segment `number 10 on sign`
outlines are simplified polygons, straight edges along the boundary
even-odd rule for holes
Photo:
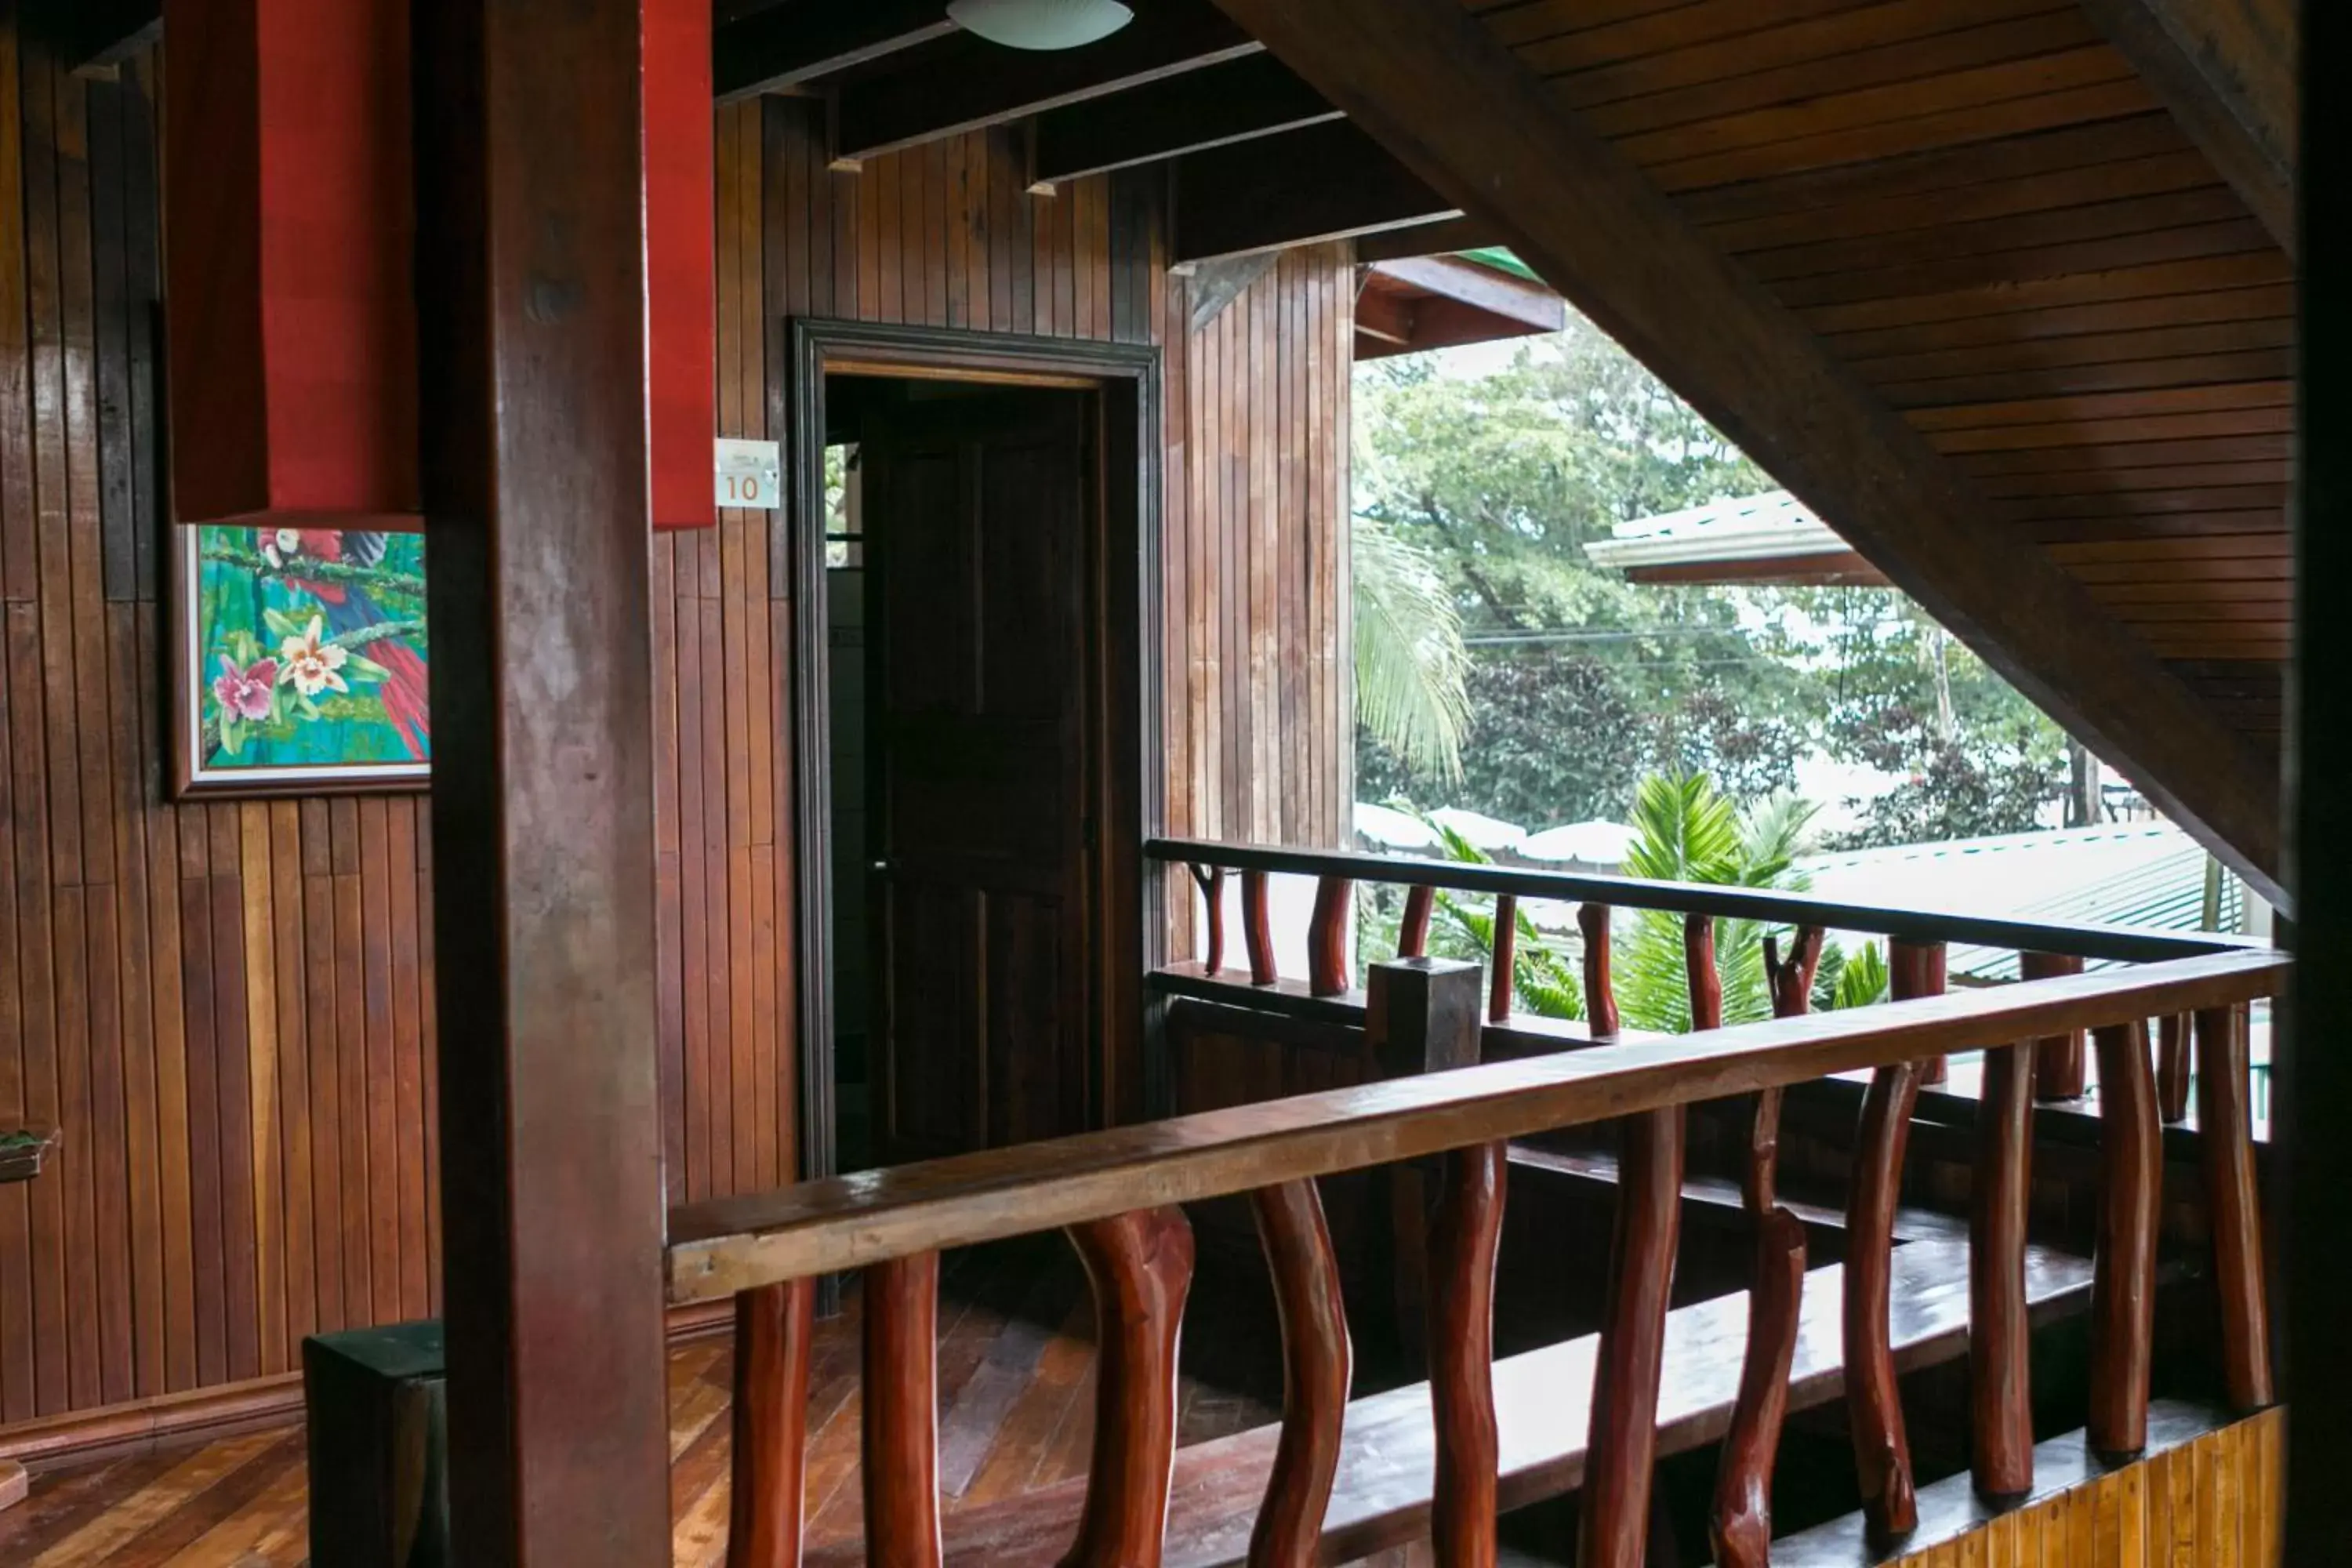
[[[782,509],[780,443],[772,441],[721,438],[716,442],[716,502],[721,508],[761,510]]]

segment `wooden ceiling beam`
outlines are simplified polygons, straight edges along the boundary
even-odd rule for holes
[[[1274,58],[1259,53],[1158,81],[1127,92],[1053,110],[1037,116],[1033,132],[1033,179],[1045,184],[1168,158],[1339,119],[1340,113]]]
[[[1421,225],[1402,227],[1360,238],[1357,247],[1357,260],[1367,264],[1417,258],[1450,256],[1465,251],[1487,248],[1502,243],[1494,226],[1481,218],[1457,216]]]
[[[1173,261],[1185,264],[1360,236],[1455,216],[1454,207],[1353,123],[1338,121],[1266,139],[1190,154],[1172,163]]]
[[[1074,50],[1029,53],[1009,49],[961,31],[908,53],[903,67],[843,84],[836,100],[835,153],[838,159],[860,160],[1132,89],[1257,53],[1261,46],[1204,0],[1160,0],[1140,9],[1133,23],[1100,42]]]
[[[714,89],[721,102],[778,90],[944,37],[960,30],[946,16],[943,0],[859,0],[856,5],[799,4],[781,5],[722,23],[714,35]]]
[[[162,36],[162,0],[46,0],[37,12],[45,37],[54,42],[68,69],[78,74],[110,73],[125,59],[153,44]]]
[[[2137,782],[2152,800],[2228,860],[2264,897],[2282,902],[2280,788],[2276,772],[2082,587],[2041,552],[1998,544],[1997,510],[1923,437],[1872,395],[1796,316],[1696,230],[1633,164],[1559,103],[1554,92],[1454,0],[1218,0],[1222,6],[1446,200],[1492,225],[1505,243],[2030,698]]]
[[[2281,247],[2292,257],[2297,253],[2295,214],[2296,153],[2300,94],[2296,79],[2298,46],[2294,6],[2259,5],[2251,0],[2084,0],[2084,8]]]
[[[1435,256],[1396,259],[1371,264],[1373,273],[1422,292],[1469,307],[1540,332],[1559,331],[1566,326],[1566,305],[1559,294],[1543,284],[1460,256]]]

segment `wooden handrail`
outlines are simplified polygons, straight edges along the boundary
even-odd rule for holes
[[[1836,1074],[2171,1012],[2231,1007],[2282,989],[2293,961],[2277,952],[2239,950],[2159,964],[1745,1026],[1399,1079],[803,1184],[773,1192],[688,1205],[671,1211],[669,1297],[677,1304],[719,1300],[758,1286],[1110,1216],[1129,1210],[1217,1196],[1622,1116],[1783,1087]]]
[[[1248,873],[1342,877],[1359,882],[1478,893],[1711,915],[1778,925],[1862,932],[1918,942],[1946,942],[2131,963],[2151,963],[2264,946],[2258,938],[2212,933],[2189,934],[2087,923],[2023,921],[1851,903],[1808,893],[1531,869],[1418,858],[1155,837],[1142,847],[1147,858],[1173,863],[1219,867]]]

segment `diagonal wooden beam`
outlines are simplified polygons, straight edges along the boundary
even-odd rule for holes
[[[2005,541],[1996,511],[1921,436],[1874,396],[1794,315],[1694,229],[1635,166],[1559,103],[1552,90],[1453,0],[1219,0],[1220,5],[1446,199],[1486,222],[1528,263],[1791,490],[2031,699],[2133,777],[2148,797],[2225,858],[2267,899],[2282,900],[2279,784],[2273,771],[2142,644],[2043,554]]]
[[[1256,141],[1186,155],[1172,163],[1173,261],[1180,265],[1370,234],[1454,216],[1454,207],[1357,126],[1339,121]]]
[[[1203,0],[1154,0],[1124,29],[1097,43],[1067,51],[1028,53],[1002,47],[961,32],[908,53],[903,68],[845,85],[836,100],[835,155],[845,160],[863,159],[1128,89],[1259,52],[1259,44]]]
[[[714,34],[714,88],[719,100],[726,101],[777,90],[943,37],[960,30],[946,16],[942,0],[859,0],[854,5],[786,5],[722,24]]]
[[[1341,118],[1339,111],[1276,59],[1258,53],[1115,95],[1051,110],[1036,117],[1033,132],[1033,179],[1048,184],[1171,157]]]
[[[2254,0],[2083,0],[2084,8],[2289,256],[2297,254],[2295,211],[2296,147],[2300,100],[2296,11],[2292,5],[2261,5]]]
[[[66,67],[72,72],[110,74],[114,68],[162,37],[163,0],[44,0],[33,13],[46,37],[53,40]]]

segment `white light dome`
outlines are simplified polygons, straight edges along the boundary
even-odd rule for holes
[[[1117,0],[952,0],[947,7],[948,16],[961,26],[993,43],[1016,48],[1039,51],[1068,49],[1095,42],[1126,26],[1134,18],[1130,6]]]

